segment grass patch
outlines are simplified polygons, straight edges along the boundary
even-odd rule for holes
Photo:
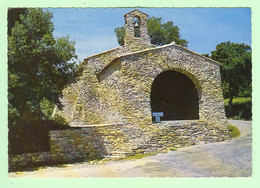
[[[245,104],[251,102],[252,98],[250,97],[237,97],[233,99],[232,103],[233,105],[240,104]],[[224,100],[224,105],[226,106],[230,105],[228,103],[229,99],[227,98],[225,99]]]
[[[173,147],[169,147],[169,149],[168,147],[169,151],[177,151],[177,149]]]
[[[127,156],[120,159],[124,160],[133,160],[140,159],[146,157],[157,155],[159,152],[152,152],[150,153],[137,154],[129,156]]]
[[[236,137],[240,136],[241,133],[240,133],[239,129],[235,126],[228,124],[228,128],[231,133],[231,136],[234,138],[238,138]]]
[[[140,153],[133,155],[128,156],[120,158],[119,160],[133,160],[140,159],[142,158],[156,155],[160,153],[167,153],[169,151],[177,151],[177,149],[173,147],[169,147],[167,150],[163,151],[154,152],[144,153]]]

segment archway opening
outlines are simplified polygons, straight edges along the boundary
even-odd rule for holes
[[[138,17],[134,17],[134,37],[140,37],[141,36],[140,25],[140,19]]]
[[[152,112],[163,112],[163,117],[161,117],[161,120],[186,120],[199,119],[199,109],[198,100],[199,102],[198,92],[195,85],[189,77],[179,72],[171,70],[172,71],[167,71],[163,72],[156,77],[152,85],[151,96],[151,108]],[[153,119],[154,122],[154,116]]]

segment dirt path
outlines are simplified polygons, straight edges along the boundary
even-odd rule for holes
[[[230,123],[238,127],[241,132],[241,136],[239,138],[219,143],[208,144],[178,149],[178,151],[173,151],[132,161],[123,161],[111,162],[100,165],[90,165],[86,163],[68,165],[59,168],[55,167],[49,167],[35,171],[27,172],[9,173],[9,177],[246,177],[251,176],[252,168],[252,129],[251,122],[239,121],[230,121]]]

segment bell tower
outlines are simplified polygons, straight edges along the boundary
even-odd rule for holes
[[[149,35],[148,36],[147,23],[147,19],[148,15],[136,9],[134,10],[129,12],[124,15],[125,19],[125,31],[124,44],[128,46],[129,46],[132,51],[136,51],[136,48],[132,48],[135,46],[139,46],[139,48],[137,49],[149,47],[151,45],[151,41]]]

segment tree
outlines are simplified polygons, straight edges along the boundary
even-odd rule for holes
[[[251,89],[252,76],[251,69],[252,69],[251,54],[251,47],[245,44],[235,43],[228,41],[229,42],[224,42],[217,45],[215,50],[211,52],[211,58],[223,64],[222,68],[221,73],[223,84],[224,97],[229,99],[229,107],[231,111],[232,105],[233,98],[239,96],[239,95],[244,96],[251,96],[252,87]]]
[[[175,43],[185,47],[187,47],[188,41],[184,40],[186,39],[181,39],[181,38],[178,26],[174,26],[174,25],[173,21],[169,21],[165,23],[161,23],[163,22],[162,18],[150,17],[149,16],[147,23],[148,35],[149,35],[151,39],[151,43],[160,46],[162,45],[172,43],[170,42],[175,41]],[[124,27],[118,27],[114,29],[119,45],[124,45],[124,41],[125,29]]]
[[[8,108],[9,112],[9,119],[14,124],[16,118],[23,119],[27,121],[32,121],[39,120],[43,115],[42,108],[47,101],[52,104],[60,104],[59,98],[62,96],[62,91],[69,83],[73,82],[75,75],[75,62],[67,63],[78,57],[75,54],[75,41],[70,41],[68,36],[55,39],[53,35],[54,27],[53,23],[51,22],[52,14],[51,12],[40,9],[27,9],[25,14],[20,14],[19,22],[15,22],[15,25],[11,28],[11,32],[8,38],[8,96],[9,104]],[[7,25],[11,27],[12,23]]]
[[[11,8],[9,9],[8,10],[8,35],[12,34],[11,33],[11,29],[15,26],[15,22],[21,22],[20,15],[22,14],[26,15],[27,13],[27,9],[25,8]]]

